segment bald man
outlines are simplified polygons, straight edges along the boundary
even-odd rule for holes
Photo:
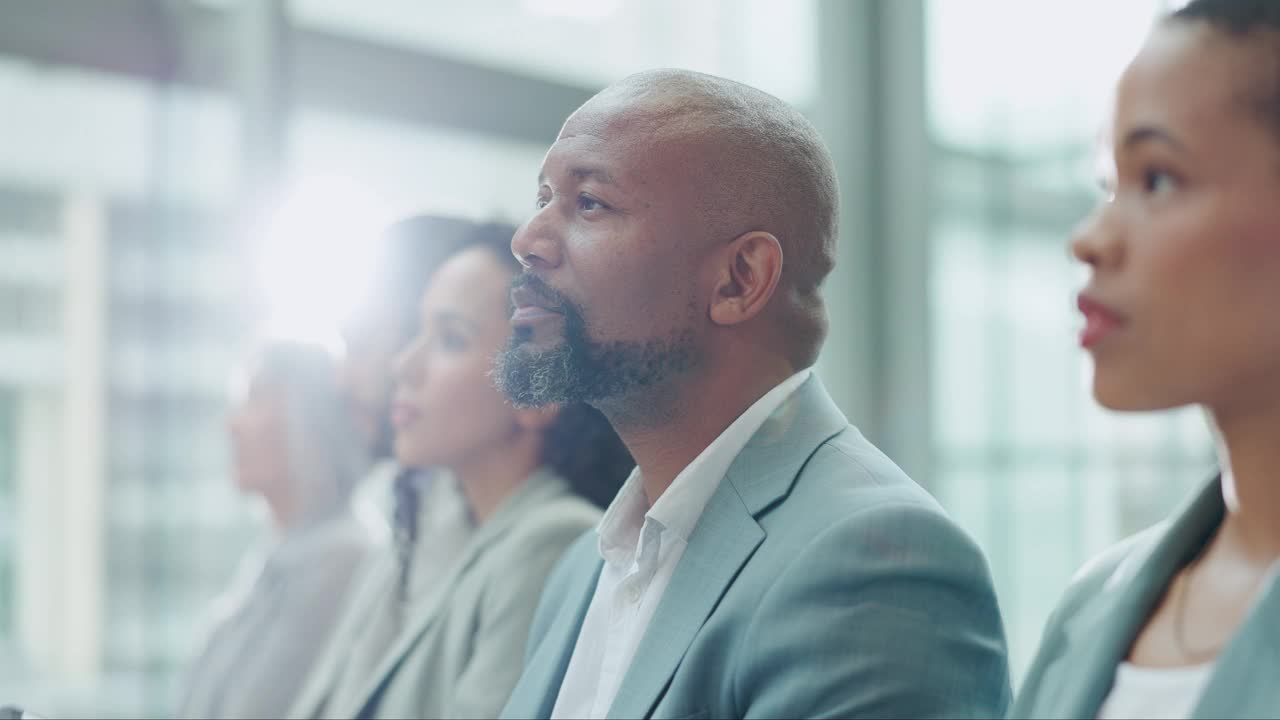
[[[810,122],[777,98],[738,83],[685,71],[655,71],[632,76],[595,96],[569,118],[542,164],[534,216],[515,234],[511,248],[527,269],[513,286],[513,339],[499,361],[498,380],[514,403],[531,406],[584,400],[607,415],[639,464],[598,525],[567,553],[544,592],[531,634],[524,673],[504,711],[505,717],[714,717],[1001,717],[1011,695],[1002,625],[984,557],[932,499],[848,423],[811,369],[828,328],[820,285],[834,265],[839,195],[831,156]]]

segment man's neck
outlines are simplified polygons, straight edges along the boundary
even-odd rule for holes
[[[643,479],[646,497],[650,505],[654,504],[682,471],[754,403],[793,374],[791,368],[779,367],[764,373],[756,368],[754,372],[718,368],[687,376],[665,388],[645,388],[643,403],[648,409],[644,415],[629,412],[631,406],[641,404],[640,400],[620,402],[617,407],[601,407],[634,458]]]

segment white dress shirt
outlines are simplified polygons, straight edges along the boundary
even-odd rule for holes
[[[1118,667],[1112,689],[1099,710],[1098,720],[1131,720],[1139,718],[1189,718],[1211,675],[1215,664],[1211,663],[1185,667],[1161,668],[1139,667],[1123,661]]]
[[[735,458],[763,423],[811,375],[807,368],[784,381],[755,402],[680,472],[651,508],[648,503],[639,469],[635,469],[605,513],[598,528],[599,551],[604,563],[552,713],[553,718],[605,718],[702,512]]]

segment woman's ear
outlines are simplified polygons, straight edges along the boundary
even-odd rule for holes
[[[524,430],[535,431],[541,431],[546,429],[554,422],[560,411],[560,405],[550,405],[538,408],[517,408],[515,417],[517,425]]]
[[[735,238],[718,253],[717,277],[710,304],[710,319],[717,324],[727,326],[742,323],[758,315],[768,303],[779,282],[783,265],[783,255],[780,243],[774,234],[761,231],[752,231]]]

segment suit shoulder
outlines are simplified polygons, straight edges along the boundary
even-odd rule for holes
[[[951,522],[935,499],[854,428],[850,426],[817,448],[803,467],[786,498],[774,511],[783,516],[802,514],[809,518],[805,523],[810,534],[815,527],[842,523],[854,517],[869,518],[872,510],[901,513],[908,522],[918,516],[940,519],[947,524]]]

